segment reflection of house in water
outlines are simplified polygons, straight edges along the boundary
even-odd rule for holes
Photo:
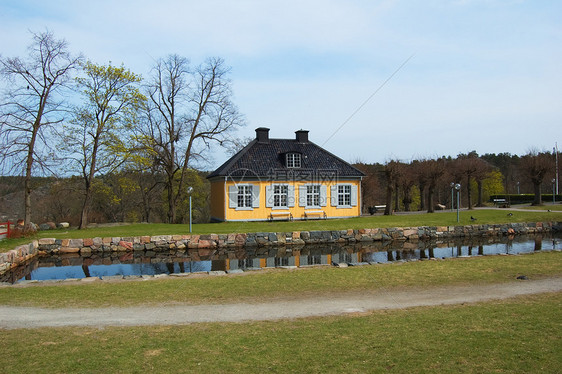
[[[83,257],[75,254],[65,254],[36,257],[24,264],[0,276],[0,282],[13,283],[24,280],[38,280],[114,276],[130,276],[225,271],[282,267],[300,267],[337,264],[385,263],[397,261],[483,255],[530,253],[541,249],[543,244],[549,248],[556,248],[560,241],[560,236],[543,235],[518,237],[507,243],[505,238],[478,238],[445,242],[418,242],[415,249],[410,242],[406,250],[403,242],[396,242],[357,243],[353,245],[325,244],[321,245],[240,248],[221,248],[211,251],[207,249],[195,249],[160,252],[149,251],[118,252],[91,254]]]

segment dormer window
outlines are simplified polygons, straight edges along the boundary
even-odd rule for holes
[[[301,166],[301,154],[299,153],[287,153],[286,156],[286,167],[289,168],[300,168]]]

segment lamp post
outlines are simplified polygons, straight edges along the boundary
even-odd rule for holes
[[[552,179],[552,189],[553,201],[553,205],[555,204],[555,200],[556,194],[555,185],[556,179]]]
[[[192,197],[193,187],[189,186],[187,189],[187,192],[189,196],[189,232],[192,233]]]
[[[450,183],[451,191],[451,211],[453,211],[454,207],[454,191],[455,183],[453,182]]]
[[[516,183],[517,189],[517,193],[519,196],[520,192],[520,182],[518,181]]]
[[[460,194],[461,184],[457,183],[454,187],[457,192],[457,222],[459,222],[459,214],[460,198]]]

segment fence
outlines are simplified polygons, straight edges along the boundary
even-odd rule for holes
[[[11,225],[12,225],[9,221],[7,222],[0,222],[0,240],[1,239],[9,238],[11,235]],[[1,231],[2,230],[7,230],[5,231]]]

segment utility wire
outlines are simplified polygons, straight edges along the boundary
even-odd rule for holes
[[[344,121],[322,145],[323,146],[343,128],[362,108],[382,89],[401,69],[413,58],[415,54],[412,54],[376,89],[360,106]]]

